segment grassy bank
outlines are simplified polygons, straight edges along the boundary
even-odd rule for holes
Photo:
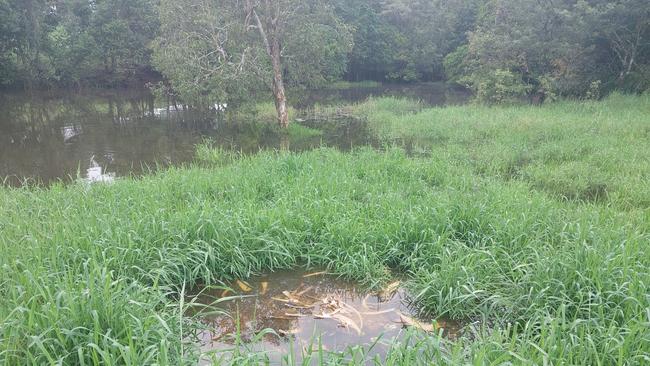
[[[647,185],[648,138],[637,135],[647,129],[648,98],[614,97],[601,103],[562,103],[545,107],[486,108],[477,106],[426,109],[405,101],[379,100],[355,107],[355,113],[364,113],[375,132],[387,141],[408,142],[423,153],[409,155],[402,148],[361,149],[349,154],[326,149],[297,154],[264,152],[247,158],[201,149],[208,166],[173,169],[137,180],[121,179],[113,184],[58,186],[48,189],[0,188],[0,364],[130,365],[194,363],[196,351],[188,341],[195,323],[183,318],[177,294],[185,288],[302,264],[324,267],[372,287],[384,283],[393,269],[407,274],[409,285],[423,311],[437,316],[479,320],[478,337],[449,344],[434,337],[416,336],[419,349],[397,345],[383,364],[430,364],[419,352],[440,363],[484,365],[502,363],[526,364],[641,365],[650,360],[650,253],[650,212],[642,198]],[[596,166],[608,184],[604,198],[565,194],[565,190],[583,192],[572,174],[589,171]],[[263,356],[242,354],[224,363],[257,364]],[[557,185],[557,191],[535,182],[537,176]],[[332,364],[346,364],[346,356],[331,356]],[[511,164],[524,150],[527,164]],[[363,353],[358,350],[356,363],[363,364]]]
[[[404,144],[419,153],[445,157],[453,162],[471,166],[475,174],[509,180],[513,179],[527,182],[532,189],[540,190],[561,199],[602,202],[626,209],[648,209],[650,205],[650,96],[627,96],[615,94],[602,101],[565,101],[549,104],[542,107],[526,105],[503,107],[491,107],[480,105],[450,106],[439,108],[424,108],[417,102],[404,99],[386,98],[376,99],[351,107],[350,112],[367,118],[373,133],[386,142]]]

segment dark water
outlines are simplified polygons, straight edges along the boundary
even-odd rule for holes
[[[461,324],[443,319],[418,319],[406,293],[397,281],[378,292],[369,292],[350,283],[320,272],[282,271],[248,281],[231,283],[232,291],[221,288],[204,291],[198,298],[198,303],[207,304],[218,303],[213,306],[224,311],[207,315],[197,314],[205,324],[205,330],[197,335],[202,351],[206,353],[215,352],[219,355],[223,352],[227,353],[240,341],[247,350],[266,353],[272,364],[280,364],[282,356],[292,351],[295,359],[299,363],[312,352],[321,349],[327,352],[344,352],[349,347],[362,345],[369,346],[377,342],[368,355],[369,357],[386,355],[392,341],[403,340],[406,328],[415,327],[453,339],[460,335]],[[273,331],[256,338],[264,330]],[[209,357],[204,356],[205,364],[210,364]],[[244,296],[240,298],[233,298],[238,295]]]
[[[336,104],[342,101],[349,103],[361,102],[371,97],[391,96],[396,97],[405,97],[421,101],[426,105],[435,106],[466,103],[470,95],[466,89],[451,87],[443,83],[418,83],[416,84],[381,84],[377,86],[367,87],[355,87],[344,89],[326,89],[304,93],[294,100],[294,105],[299,108],[305,108],[317,104]]]
[[[242,121],[233,121],[223,117],[194,115],[190,112],[166,113],[167,102],[158,101],[146,90],[121,90],[117,91],[87,91],[79,93],[56,92],[46,93],[18,93],[0,94],[0,182],[10,185],[20,185],[26,180],[47,184],[59,180],[67,181],[78,178],[94,181],[111,180],[116,177],[147,172],[157,167],[186,163],[193,160],[196,144],[209,137],[221,146],[249,153],[265,149],[287,149],[298,151],[324,145],[344,149],[372,143],[364,123],[350,118],[325,121],[304,121],[300,123],[321,129],[323,135],[311,137],[288,138],[267,123],[257,122],[252,117]],[[369,96],[392,95],[413,97],[432,105],[460,102],[467,98],[466,92],[450,90],[442,84],[417,84],[408,86],[392,85],[369,88],[354,88],[343,90],[323,90],[304,92],[291,101],[294,106],[307,107],[316,103],[323,104],[347,103],[363,100]]]

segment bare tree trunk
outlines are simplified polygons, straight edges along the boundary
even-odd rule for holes
[[[274,94],[276,110],[278,115],[278,120],[280,127],[287,128],[289,123],[287,104],[284,82],[283,78],[281,61],[280,46],[278,41],[276,39],[271,46],[271,56],[274,76],[273,83],[273,94]]]
[[[267,19],[267,31],[265,28],[257,12],[247,3],[246,7],[250,8],[250,13],[255,18],[259,32],[266,49],[267,53],[271,60],[273,71],[273,82],[272,86],[279,125],[283,128],[288,128],[289,122],[286,95],[282,70],[281,49],[280,41],[277,37],[277,17]],[[266,1],[266,9],[268,13],[272,8],[271,3]]]

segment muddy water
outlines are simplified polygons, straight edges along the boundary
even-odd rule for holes
[[[92,181],[109,181],[126,175],[146,173],[155,168],[186,163],[194,159],[195,145],[205,138],[210,138],[223,148],[252,153],[265,149],[285,149],[301,151],[323,146],[349,149],[355,146],[373,144],[364,122],[352,119],[341,119],[333,121],[305,121],[310,127],[322,130],[322,136],[288,137],[253,117],[242,120],[229,120],[222,118],[167,110],[168,101],[157,100],[146,90],[91,90],[81,92],[0,93],[0,183],[19,185],[26,179],[47,184],[57,180],[69,181],[78,177]],[[291,104],[300,108],[316,104],[344,104],[362,100],[370,96],[393,95],[413,97],[435,105],[455,103],[463,99],[463,94],[449,89],[442,84],[413,84],[339,90],[327,89],[302,92],[292,98]]]
[[[294,358],[299,361],[307,354],[321,349],[327,352],[344,352],[348,347],[362,345],[368,346],[376,342],[369,355],[382,355],[387,352],[390,342],[402,337],[406,328],[416,327],[429,332],[441,333],[446,337],[454,339],[459,336],[461,326],[457,323],[440,319],[418,319],[410,305],[408,294],[395,281],[384,290],[377,293],[371,293],[331,275],[315,272],[290,271],[275,273],[245,282],[232,283],[233,292],[222,289],[203,292],[198,298],[198,303],[209,304],[219,300],[217,307],[223,309],[224,313],[200,317],[207,329],[198,335],[203,352],[228,352],[239,340],[244,343],[254,340],[257,334],[266,329],[273,330],[273,334],[267,334],[255,343],[246,345],[247,349],[266,353],[273,364],[279,364],[283,355],[293,352]],[[226,301],[222,299],[239,295],[244,296]]]

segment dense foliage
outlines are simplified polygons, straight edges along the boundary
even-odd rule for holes
[[[497,102],[514,98],[527,94],[541,102],[544,98],[567,95],[598,97],[602,91],[620,88],[635,92],[646,90],[648,86],[650,58],[650,4],[643,0],[589,1],[543,1],[489,0],[482,7],[474,29],[470,34],[468,48],[461,50],[467,56],[459,60],[458,54],[452,54],[449,64],[455,73],[459,69],[458,61],[462,63],[461,81],[472,87],[480,99]]]
[[[293,7],[292,19],[311,20],[286,23],[287,45],[281,45],[286,54],[283,71],[290,82],[311,84],[344,76],[350,80],[405,81],[448,79],[470,87],[485,101],[498,102],[529,96],[537,101],[562,95],[598,97],[615,88],[636,92],[647,90],[650,84],[650,4],[644,0],[470,0],[328,0],[319,2],[327,7],[314,10],[315,1],[295,3],[308,6]],[[0,84],[36,83],[48,84],[100,83],[115,84],[151,72],[151,54],[155,49],[162,54],[156,66],[170,80],[199,78],[195,69],[169,66],[185,52],[196,53],[198,46],[209,49],[213,46],[210,42],[189,44],[168,34],[182,24],[202,28],[203,36],[215,28],[205,24],[211,17],[233,14],[227,10],[233,3],[255,7],[263,2],[126,0],[0,0]],[[270,2],[291,10],[291,0]],[[223,77],[202,85],[213,90],[216,82],[222,85]],[[199,12],[207,6],[221,11]]]
[[[17,84],[22,83],[72,85],[82,83],[112,85],[126,81],[134,76],[147,74],[150,70],[150,43],[158,29],[157,0],[0,0],[0,84]]]

